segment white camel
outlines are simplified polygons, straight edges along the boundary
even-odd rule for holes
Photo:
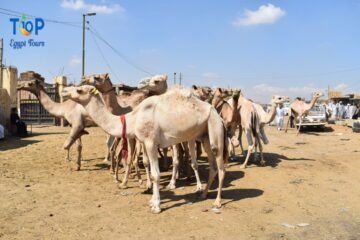
[[[106,108],[96,88],[92,86],[82,86],[80,87],[69,87],[64,89],[63,96],[68,96],[75,101],[83,105],[93,119],[104,131],[113,136],[118,137],[136,138],[143,142],[145,147],[145,151],[150,161],[151,172],[153,184],[153,194],[150,203],[151,209],[153,213],[161,213],[160,202],[159,185],[160,175],[157,154],[157,147],[167,147],[185,141],[190,141],[200,136],[208,134],[208,138],[204,140],[204,147],[208,155],[210,167],[208,182],[202,195],[205,198],[218,170],[219,184],[218,191],[216,199],[214,203],[215,207],[221,207],[221,192],[225,174],[224,163],[224,159],[227,159],[227,153],[224,147],[226,140],[224,126],[222,120],[214,108],[210,105],[194,97],[189,90],[181,89],[173,89],[162,95],[158,96],[154,96],[146,99],[130,113],[124,115],[125,123],[121,123],[118,116],[112,115]]]

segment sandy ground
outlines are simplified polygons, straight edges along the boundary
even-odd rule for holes
[[[69,128],[39,126],[33,128],[33,133],[30,137],[19,139],[14,137],[0,142],[0,239],[208,239],[360,239],[360,134],[353,133],[346,127],[332,125],[326,132],[308,132],[297,137],[292,129],[287,135],[271,127],[266,128],[271,143],[265,147],[266,166],[262,167],[252,164],[244,171],[238,167],[245,157],[240,155],[235,161],[231,161],[227,172],[223,197],[223,207],[220,213],[215,213],[210,209],[216,195],[215,189],[211,191],[207,200],[199,200],[197,194],[193,193],[195,186],[193,181],[179,180],[177,189],[173,191],[161,190],[163,212],[158,215],[151,214],[147,205],[150,195],[143,194],[136,181],[131,179],[128,189],[120,189],[109,173],[107,165],[103,162],[105,133],[99,128],[89,129],[90,135],[83,138],[83,166],[81,172],[71,171],[68,163],[64,161],[66,152],[61,149]],[[207,180],[207,162],[202,160],[200,170],[203,183]],[[171,172],[163,172],[160,186],[165,187],[169,180]],[[72,158],[75,159],[75,150],[72,150]]]

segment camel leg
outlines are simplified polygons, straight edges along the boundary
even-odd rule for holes
[[[244,153],[244,151],[242,143],[242,139],[243,129],[240,123],[239,126],[239,132],[238,139],[241,151],[241,155],[245,154]]]
[[[110,170],[112,174],[114,170],[115,176],[114,174],[115,180],[116,182],[120,182],[119,178],[118,176],[120,163],[122,159],[121,153],[122,151],[122,147],[123,139],[119,139],[120,145],[119,150],[116,152],[112,149],[111,152],[111,157],[112,161],[110,169]],[[115,161],[114,154],[115,156],[115,152],[117,157],[116,160],[114,168],[113,165],[113,161]]]
[[[260,127],[259,131],[260,129],[260,137],[264,144],[268,144],[269,142],[269,141],[264,130],[264,127]]]
[[[70,160],[71,162],[70,155],[70,149],[71,148],[67,149],[67,156],[65,157],[65,161],[69,162]]]
[[[161,148],[163,149],[162,164],[162,169],[166,171],[167,171],[169,167],[168,160],[168,156],[167,158],[168,152],[168,148]]]
[[[265,166],[265,161],[263,155],[263,147],[261,142],[259,138],[257,138],[258,143],[259,147],[260,157],[260,164],[261,166]]]
[[[196,157],[196,153],[195,149],[196,145],[195,140],[191,140],[193,141],[189,141],[188,144],[190,152],[191,162],[191,166],[195,174],[197,184],[196,185],[195,193],[196,192],[202,191],[202,186],[199,175],[198,170],[198,165]]]
[[[244,162],[240,167],[241,169],[245,169],[251,153],[253,150],[255,145],[252,138],[251,134],[251,130],[245,130],[246,138],[247,136],[248,146],[248,150],[246,158]]]
[[[106,141],[106,147],[107,145],[106,154],[104,160],[104,162],[110,162],[109,157],[110,159],[110,156],[111,148],[115,140],[115,138],[113,136],[109,135],[108,134]]]
[[[182,166],[183,164],[183,170],[184,172],[186,168],[186,173],[188,181],[190,178],[191,180],[192,172],[192,167],[189,160],[190,160],[190,154],[189,143],[187,142],[183,142],[182,144],[184,151],[184,160]],[[194,144],[194,148],[195,150],[195,146]]]
[[[134,158],[134,153],[136,141],[135,139],[128,139],[128,154],[127,158],[129,159],[125,159],[125,172],[122,183],[120,187],[123,188],[127,188],[127,183],[129,178],[130,170],[131,172],[132,160],[133,156]]]
[[[173,158],[173,166],[171,179],[169,184],[168,184],[166,188],[172,190],[176,188],[176,180],[178,171],[179,161],[179,153],[177,145],[173,145],[172,147],[173,153],[172,152]]]
[[[118,155],[116,152],[116,150],[121,140],[121,138],[115,138],[112,144],[110,151],[110,162],[111,160],[110,167],[110,174],[114,174],[115,172],[115,166],[117,162],[116,161],[115,156],[119,156]],[[118,178],[116,175],[116,179],[118,180]],[[121,159],[122,158],[118,159],[120,161]]]
[[[149,164],[149,160],[148,155],[146,149],[143,145],[142,143],[141,145],[143,149],[143,162],[146,173],[146,179],[147,177],[146,186],[146,191],[151,189],[152,185],[151,179],[150,177]]]
[[[81,167],[81,160],[82,150],[82,146],[81,137],[80,137],[76,140],[77,146],[77,154],[78,152],[77,160],[76,165],[77,163],[76,171],[79,171]]]
[[[161,212],[160,203],[160,196],[159,189],[160,175],[159,164],[157,152],[157,146],[155,146],[153,142],[149,141],[145,142],[145,146],[150,162],[151,173],[153,185],[153,193],[152,198],[150,204],[152,213],[159,213]]]
[[[300,117],[299,120],[299,126],[297,132],[297,137],[299,134],[301,129],[302,121],[302,117]]]
[[[201,196],[201,198],[205,199],[213,181],[215,178],[217,172],[216,169],[214,156],[211,150],[211,148],[210,143],[208,138],[205,138],[203,144],[204,149],[208,157],[209,165],[209,174],[208,181],[203,192]]]
[[[142,182],[139,166],[139,159],[138,161],[139,157],[141,148],[141,145],[139,141],[136,141],[136,144],[134,152],[135,156],[134,154],[133,162],[137,178],[138,178],[139,185],[141,186],[143,181]]]
[[[199,159],[201,157],[202,153],[202,149],[201,142],[197,141],[196,142],[196,155],[197,153],[196,159]]]
[[[289,114],[286,124],[284,132],[287,133],[288,128],[290,120],[291,115]]]

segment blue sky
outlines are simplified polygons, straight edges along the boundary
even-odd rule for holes
[[[96,11],[98,15],[88,18],[92,27],[124,56],[126,60],[118,55],[90,32],[86,32],[86,74],[110,72],[113,82],[134,85],[143,77],[153,74],[166,73],[172,83],[174,72],[182,73],[184,84],[190,86],[194,84],[241,88],[247,97],[263,102],[268,102],[272,94],[285,94],[291,97],[300,96],[309,99],[311,92],[318,90],[326,90],[328,86],[346,92],[360,92],[360,5],[360,1],[306,1],[261,1],[251,0],[235,1],[199,0],[195,1],[185,0],[152,0],[125,0],[121,1],[109,0],[71,0],[51,1],[41,0],[29,2],[24,0],[1,1],[0,7],[49,19],[70,22],[81,26],[82,14],[88,11]],[[35,36],[25,37],[18,33],[13,36],[11,17],[3,14],[5,11],[0,9],[0,36],[4,38],[4,58],[7,64],[15,65],[19,71],[33,70],[42,74],[50,83],[53,76],[63,73],[72,81],[78,82],[81,74],[81,53],[82,35],[81,28],[45,21],[45,27]],[[21,41],[30,39],[46,42],[44,47],[35,48],[11,49],[9,45],[11,40]],[[94,37],[105,57],[104,61],[95,43]]]

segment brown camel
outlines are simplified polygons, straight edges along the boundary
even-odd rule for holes
[[[226,150],[224,144],[226,140],[224,126],[220,117],[212,107],[193,96],[190,91],[183,89],[173,89],[160,96],[154,96],[146,99],[133,111],[125,115],[126,122],[125,125],[121,124],[118,117],[108,112],[95,87],[86,85],[79,87],[69,87],[64,89],[63,96],[68,96],[75,101],[83,105],[89,114],[100,127],[109,134],[118,137],[137,138],[144,144],[146,153],[149,157],[153,184],[153,194],[150,203],[151,209],[153,213],[157,213],[161,212],[160,203],[159,184],[160,176],[157,153],[158,154],[157,148],[171,146],[184,141],[190,141],[202,135],[207,135],[208,139],[204,141],[204,147],[209,156],[210,170],[208,182],[202,196],[206,197],[208,191],[215,177],[217,168],[219,180],[218,194],[214,204],[217,208],[221,206],[221,194],[223,182],[225,174],[224,161],[227,157]],[[185,118],[178,116],[188,116]],[[170,112],[174,114],[167,114]]]
[[[323,93],[319,92],[312,94],[312,98],[309,104],[308,104],[301,100],[297,99],[289,105],[289,117],[286,124],[285,133],[287,132],[290,118],[290,116],[294,116],[295,121],[298,117],[299,121],[299,126],[297,131],[297,135],[299,135],[301,127],[303,117],[304,117],[308,114],[311,109],[315,104],[318,99],[324,95]]]
[[[52,115],[56,117],[60,117],[66,119],[69,123],[71,127],[71,130],[63,146],[64,149],[67,150],[67,160],[70,160],[69,156],[70,148],[75,141],[77,144],[77,150],[78,154],[77,159],[77,166],[76,170],[80,170],[81,164],[82,146],[81,139],[81,135],[88,134],[85,130],[84,131],[85,127],[96,126],[96,125],[89,116],[87,112],[84,107],[77,103],[71,100],[68,100],[61,103],[54,102],[47,94],[43,86],[39,80],[33,80],[23,83],[16,88],[19,90],[23,90],[28,91],[34,94],[45,109]]]

